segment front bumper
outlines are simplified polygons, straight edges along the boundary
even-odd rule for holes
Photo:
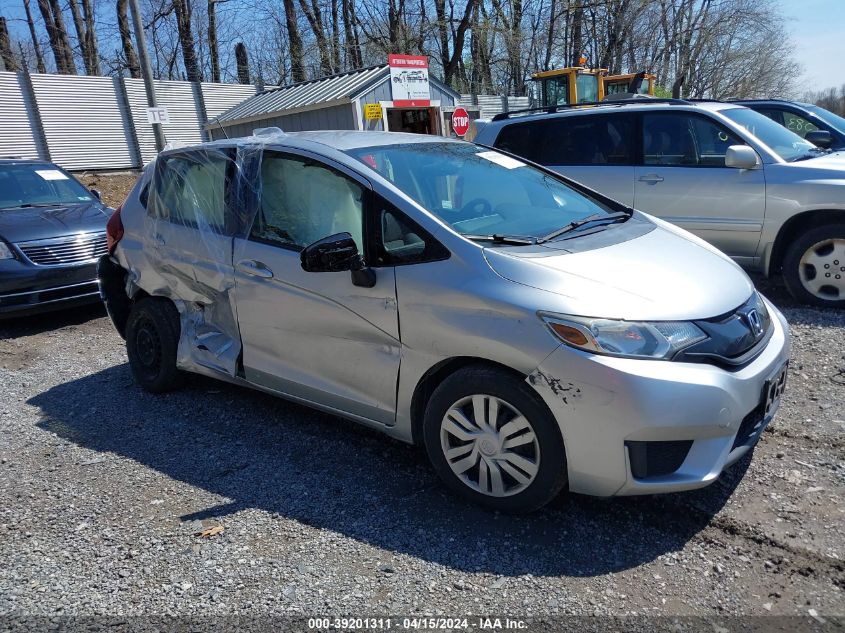
[[[99,301],[96,268],[96,264],[92,262],[75,266],[45,267],[29,265],[16,259],[0,260],[0,318],[13,317],[76,306]]]
[[[726,467],[740,459],[755,443],[772,416],[762,416],[754,423],[754,414],[759,413],[764,384],[777,376],[789,357],[790,345],[789,329],[784,316],[769,303],[774,331],[764,350],[751,362],[740,369],[729,371],[710,364],[628,359],[588,354],[561,345],[528,377],[528,381],[548,405],[558,422],[565,443],[570,491],[602,496],[661,493],[699,488],[712,483]],[[659,446],[672,446],[681,448],[679,464],[671,473],[636,478],[632,472],[642,472],[642,468],[632,468],[632,456],[639,462],[646,442]],[[632,455],[632,447],[637,447],[637,455]]]

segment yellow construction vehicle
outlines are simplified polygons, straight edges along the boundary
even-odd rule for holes
[[[543,107],[602,102],[608,95],[636,94],[653,96],[655,75],[647,73],[635,73],[615,75],[607,75],[607,69],[593,69],[582,66],[577,66],[538,72],[532,75],[532,80],[537,82],[538,89],[534,99]]]
[[[577,66],[538,72],[532,75],[532,80],[538,82],[538,89],[537,100],[543,107],[582,103],[589,103],[601,101],[604,97],[603,75],[608,71],[604,69],[591,69],[581,66]]]
[[[604,97],[619,94],[633,94],[654,96],[655,75],[648,73],[641,72],[616,75],[608,75],[603,77],[604,91]]]

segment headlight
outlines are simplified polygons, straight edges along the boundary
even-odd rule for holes
[[[7,244],[0,239],[0,260],[14,258],[14,255]]]
[[[678,321],[656,322],[642,322],[550,315],[540,315],[551,331],[567,345],[590,352],[615,356],[660,359],[670,358],[679,351],[708,337],[694,323]]]

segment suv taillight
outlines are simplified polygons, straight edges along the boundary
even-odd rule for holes
[[[120,241],[124,234],[124,229],[120,215],[122,208],[121,204],[115,211],[109,219],[106,226],[107,242],[108,253],[112,254],[116,245]]]

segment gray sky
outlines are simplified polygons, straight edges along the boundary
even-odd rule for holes
[[[787,26],[795,45],[795,55],[805,69],[801,78],[802,88],[796,91],[800,94],[807,90],[817,90],[845,85],[845,0],[779,0]]]

